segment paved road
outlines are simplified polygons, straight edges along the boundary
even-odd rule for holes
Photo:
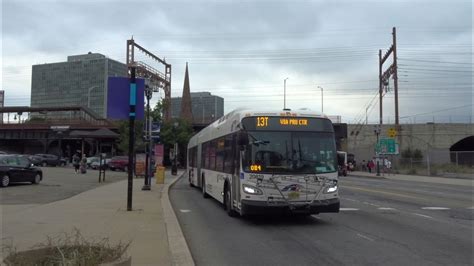
[[[0,204],[43,204],[67,198],[96,187],[102,184],[98,184],[98,171],[94,170],[90,170],[85,174],[75,174],[73,168],[67,167],[42,167],[43,173],[43,181],[38,185],[32,185],[28,183],[14,184],[4,188],[0,188]],[[118,181],[126,178],[126,173],[120,172],[106,171],[106,184],[112,182]]]
[[[194,259],[197,265],[473,265],[473,186],[460,186],[424,183],[410,181],[379,179],[356,177],[345,177],[341,182],[341,212],[337,214],[321,214],[308,217],[290,218],[274,217],[245,219],[228,217],[217,201],[202,198],[199,190],[189,187],[185,179],[181,179],[171,190],[170,197]]]

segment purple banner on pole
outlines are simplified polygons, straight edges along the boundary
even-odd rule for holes
[[[125,77],[109,77],[108,80],[107,112],[107,119],[129,119],[130,103],[130,79]],[[136,79],[136,119],[140,120],[144,120],[144,79]]]

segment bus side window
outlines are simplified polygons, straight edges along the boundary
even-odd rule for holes
[[[233,163],[234,158],[233,153],[233,136],[232,134],[230,135],[225,136],[224,155],[224,172],[226,173],[233,174],[233,167],[234,161]]]

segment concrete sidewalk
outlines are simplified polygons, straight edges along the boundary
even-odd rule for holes
[[[134,179],[133,190],[133,211],[127,211],[127,180],[122,181],[99,187],[82,193],[67,199],[42,205],[1,205],[0,209],[1,219],[1,236],[2,244],[12,243],[20,250],[25,250],[41,242],[45,242],[47,236],[59,236],[62,232],[72,233],[73,229],[77,228],[85,238],[98,240],[108,237],[111,243],[125,242],[132,241],[127,254],[132,257],[132,265],[193,265],[192,259],[176,218],[169,202],[168,193],[169,184],[177,179],[183,172],[179,172],[177,176],[173,176],[167,171],[164,185],[154,184],[156,179],[152,178],[152,191],[141,191],[144,179]],[[170,245],[176,249],[170,251]],[[0,262],[4,254],[0,253]]]
[[[359,171],[354,171],[352,172],[348,172],[348,176],[358,176],[374,178],[382,178],[396,180],[415,181],[420,182],[433,183],[444,184],[455,185],[470,186],[474,186],[474,179],[462,179],[450,178],[440,177],[424,176],[414,175],[392,174],[381,174],[380,176],[376,176],[376,173],[371,173]]]

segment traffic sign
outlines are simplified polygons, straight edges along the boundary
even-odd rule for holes
[[[388,136],[391,138],[393,138],[397,136],[397,130],[394,128],[390,128],[388,131]]]
[[[376,152],[379,154],[397,154],[399,153],[398,149],[398,145],[395,141],[395,139],[389,138],[387,139],[380,139],[376,146]]]

